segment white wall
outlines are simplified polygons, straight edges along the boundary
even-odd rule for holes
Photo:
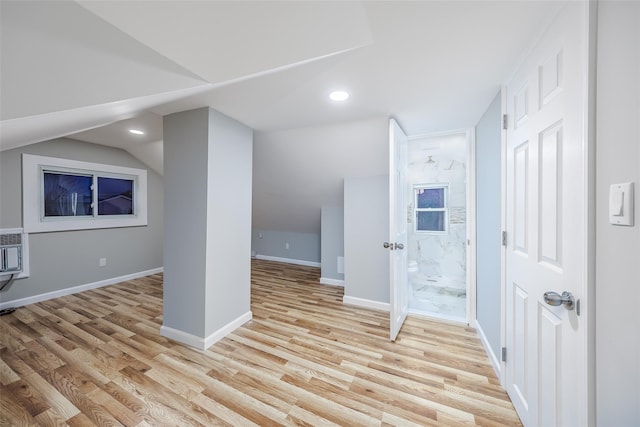
[[[638,426],[640,422],[640,243],[640,184],[640,2],[600,1],[598,8],[598,38],[596,122],[596,368],[596,418],[598,426]],[[607,215],[608,193],[610,184],[635,181],[635,227],[624,227],[609,225]]]
[[[135,111],[177,98],[178,94],[208,84],[203,79],[108,23],[76,2],[68,1],[41,2],[31,1],[1,1],[0,6],[0,38],[2,42],[2,71],[0,75],[0,85],[2,93],[2,107],[0,113],[3,123],[2,147],[6,148],[19,146],[59,136],[72,134],[132,117]]]

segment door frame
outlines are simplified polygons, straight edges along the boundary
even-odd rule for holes
[[[466,249],[466,260],[467,266],[466,271],[467,295],[466,294],[467,315],[464,323],[475,329],[476,325],[476,233],[476,200],[475,196],[476,188],[476,146],[475,127],[471,127],[446,131],[408,135],[408,143],[419,139],[439,137],[443,136],[465,134],[466,140],[466,154],[467,158],[466,171],[466,178],[467,182],[466,191],[466,204],[467,202],[466,215],[467,226],[466,237],[467,242]],[[415,311],[410,308],[408,313],[422,316],[424,313]],[[434,319],[448,322],[459,323],[459,322],[434,317]]]
[[[585,103],[582,113],[583,119],[583,137],[584,143],[581,159],[585,173],[583,177],[584,198],[585,204],[583,211],[582,256],[583,270],[579,279],[582,283],[581,290],[581,316],[585,317],[583,336],[586,351],[579,362],[585,379],[586,387],[576,390],[580,395],[579,425],[595,426],[595,290],[595,117],[596,59],[597,0],[583,1],[585,12],[585,22],[583,22],[583,34],[585,38],[585,50],[586,66],[581,77],[583,81],[583,92]],[[501,228],[506,231],[507,217],[507,151],[507,131],[502,125],[501,137]],[[506,349],[507,327],[506,317],[507,311],[506,248],[503,244],[501,252],[501,329],[500,333],[501,347]],[[509,112],[505,110],[506,102],[506,82],[511,79],[521,64],[516,65],[501,87],[502,118]],[[499,382],[506,388],[506,361],[500,360]],[[533,44],[527,47],[527,51],[532,50],[539,40],[535,40]]]
[[[475,328],[477,315],[476,288],[477,284],[476,263],[477,248],[476,237],[476,142],[475,127],[467,130],[466,134],[467,138],[467,166],[466,170],[467,188],[466,198],[467,202],[466,218],[467,222],[467,320],[470,327]]]

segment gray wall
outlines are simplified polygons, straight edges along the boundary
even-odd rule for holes
[[[317,263],[320,263],[320,235],[313,233],[306,233],[286,231],[280,231],[257,229],[252,229],[252,250],[256,252],[258,256],[266,256]],[[289,248],[285,248],[288,242]]]
[[[345,178],[344,185],[344,242],[345,264],[345,297],[351,297],[369,300],[388,304],[390,300],[390,268],[389,251],[382,246],[384,242],[389,240],[389,179],[387,175],[370,177],[353,177]]]
[[[321,212],[323,206],[339,206],[343,204],[344,177],[349,176],[372,176],[388,173],[388,117],[377,116],[361,120],[269,132],[256,132],[254,142],[252,249],[259,255],[317,263],[321,263]],[[258,236],[261,231],[263,235],[261,240]],[[288,241],[289,249],[284,248]]]
[[[341,206],[323,206],[321,212],[321,277],[324,278],[338,280],[344,280],[344,273],[338,273],[338,266],[337,257],[344,257],[344,208]]]
[[[29,234],[30,277],[18,280],[0,296],[2,302],[25,298],[162,267],[163,226],[163,187],[162,178],[122,149],[86,143],[70,139],[62,138],[0,152],[0,228],[22,227],[22,208],[21,189],[22,185],[21,158],[22,153],[144,169],[148,170],[148,226]],[[107,267],[98,267],[99,258],[107,258]]]
[[[475,130],[476,142],[476,240],[477,247],[476,260],[476,267],[477,323],[484,333],[491,349],[496,357],[500,354],[501,334],[501,270],[501,159],[501,94],[498,93],[478,123]]]
[[[208,109],[204,108],[198,110],[183,112],[165,116],[163,124],[164,147],[165,221],[165,239],[164,254],[165,262],[164,279],[165,283],[164,296],[165,301],[163,325],[201,337],[205,337],[205,300],[207,220],[208,201],[207,196],[208,144]]]
[[[270,132],[256,132],[254,147],[253,190],[253,227],[257,230],[273,230],[320,234],[321,206],[338,206],[343,204],[343,179],[348,176],[372,176],[388,173],[388,118],[379,116],[361,120],[313,126]]]
[[[640,421],[640,325],[638,314],[640,303],[640,185],[640,2],[608,2],[599,2],[596,120],[596,327],[596,418],[599,426],[637,426]],[[614,226],[608,223],[608,198],[610,184],[635,181],[635,227]]]
[[[214,110],[209,109],[210,139],[213,143],[213,150],[209,154],[210,179],[208,188],[209,194],[208,246],[207,251],[208,261],[212,268],[207,279],[207,295],[206,300],[209,307],[205,333],[209,335],[229,322],[250,311],[251,275],[251,234],[253,133],[252,129]]]
[[[250,310],[251,178],[252,162],[252,130],[208,107],[169,115],[164,118],[165,237],[164,254],[165,263],[164,312],[163,325],[201,338],[205,338]]]

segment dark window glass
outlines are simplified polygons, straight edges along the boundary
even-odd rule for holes
[[[444,188],[426,188],[417,190],[417,208],[421,209],[426,208],[444,208]]]
[[[44,213],[45,217],[69,216],[92,216],[92,211],[91,205],[92,201],[92,177],[83,175],[65,174],[44,171]]]
[[[445,231],[445,211],[421,211],[417,213],[417,231]]]
[[[133,180],[113,178],[98,177],[98,215],[133,215]]]

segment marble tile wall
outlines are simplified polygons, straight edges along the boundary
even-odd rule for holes
[[[408,230],[408,255],[410,264],[409,277],[411,292],[409,307],[416,311],[451,320],[466,321],[466,170],[467,155],[465,134],[409,140],[408,147],[407,191],[409,204],[407,208]],[[449,221],[447,233],[435,234],[414,231],[414,187],[423,184],[448,184],[449,194]]]
[[[408,146],[408,209],[409,231],[408,235],[409,261],[417,261],[419,272],[427,276],[437,276],[466,281],[466,139],[466,135],[462,133],[453,135],[410,140]],[[414,185],[433,184],[436,183],[449,184],[449,228],[447,233],[438,235],[414,231],[414,208],[413,189]]]

